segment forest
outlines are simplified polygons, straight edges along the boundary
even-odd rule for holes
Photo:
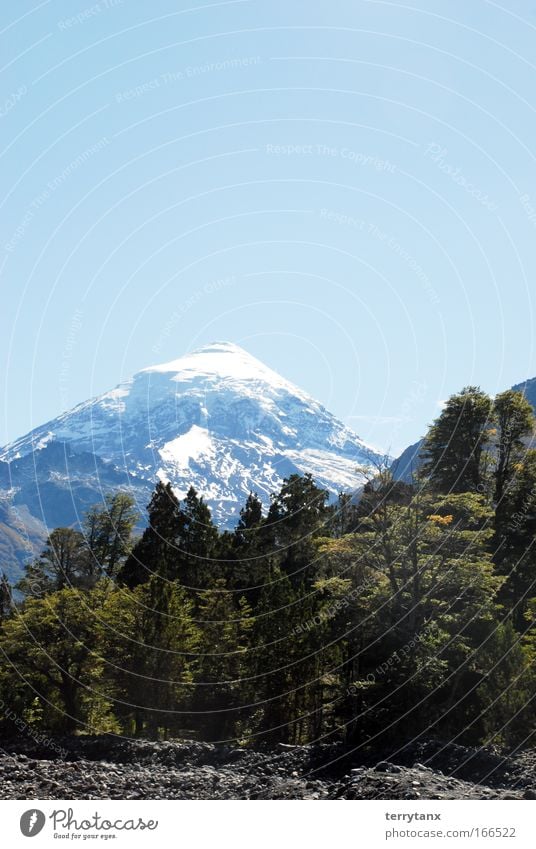
[[[509,748],[532,745],[536,716],[536,555],[536,450],[531,447],[535,428],[533,410],[523,394],[510,390],[493,398],[472,385],[449,398],[427,435],[411,483],[394,480],[387,464],[371,472],[359,496],[342,492],[334,505],[310,475],[288,477],[266,505],[250,492],[234,530],[216,528],[207,505],[193,488],[179,501],[169,484],[157,483],[147,510],[147,526],[140,532],[138,509],[127,492],[113,493],[87,512],[81,528],[56,528],[15,587],[4,576],[0,588],[0,732],[14,733],[18,721],[44,734],[107,733],[157,739],[185,738],[248,745],[334,741],[373,744],[429,737]]]

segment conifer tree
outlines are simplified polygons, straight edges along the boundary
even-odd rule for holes
[[[290,580],[277,566],[272,566],[270,574],[270,581],[262,590],[255,614],[255,625],[252,637],[253,652],[252,657],[255,671],[256,701],[259,705],[261,712],[257,730],[263,740],[289,743],[293,735],[291,708],[295,683],[292,672],[292,661],[296,644],[293,628],[298,624],[295,605],[296,595]]]
[[[496,396],[494,403],[494,410],[497,427],[497,456],[495,474],[495,499],[499,517],[501,513],[502,500],[514,474],[516,464],[521,461],[525,450],[523,441],[530,436],[535,426],[535,421],[532,407],[525,397],[523,393],[509,390]]]
[[[217,741],[231,738],[239,732],[241,726],[247,726],[248,715],[247,708],[252,693],[251,684],[245,679],[250,666],[250,636],[254,623],[251,608],[243,596],[235,602],[234,594],[228,591],[223,578],[217,578],[212,589],[201,593],[199,607],[200,642],[196,670],[197,684],[192,706],[196,713],[195,721],[204,739]]]
[[[149,523],[140,540],[135,546],[119,571],[118,581],[131,589],[148,581],[151,575],[159,575],[168,581],[178,577],[178,565],[181,554],[180,549],[179,533],[181,528],[181,519],[179,502],[169,483],[165,484],[159,481],[148,506]]]
[[[444,493],[452,492],[457,493],[469,491],[480,492],[485,485],[483,464],[484,452],[492,423],[492,401],[479,387],[470,386],[449,398],[441,414],[433,424],[425,440],[423,455],[425,459],[423,470],[434,490]]]
[[[331,517],[329,523],[329,528],[332,536],[337,537],[341,537],[356,530],[359,523],[359,515],[357,507],[357,499],[349,493],[344,492],[340,492],[336,503],[331,509]]]
[[[532,422],[516,393],[496,398],[497,433],[490,432],[483,393],[465,390],[432,434],[439,452],[439,434],[447,440],[437,457],[431,488],[395,484],[385,468],[365,486],[360,504],[351,507],[352,521],[336,524],[323,492],[309,475],[289,477],[273,500],[266,520],[256,495],[249,496],[235,531],[218,534],[206,504],[192,488],[180,504],[169,485],[157,485],[149,506],[149,526],[127,559],[124,544],[133,516],[129,502],[111,496],[106,506],[113,522],[94,509],[86,521],[86,538],[72,529],[57,528],[19,586],[27,597],[13,609],[6,580],[0,582],[0,699],[29,722],[52,731],[70,731],[80,722],[93,729],[154,737],[197,735],[201,740],[246,739],[301,744],[323,737],[371,744],[435,734],[477,745],[497,733],[499,742],[509,746],[521,741],[534,720],[536,617],[536,451],[523,448]],[[484,467],[487,446],[503,491],[495,505]],[[97,581],[87,562],[91,553],[111,576]],[[455,430],[468,409],[464,445]],[[115,533],[123,519],[125,534]],[[442,469],[445,444],[448,462]]]
[[[178,553],[180,558],[179,570],[176,576],[182,585],[195,592],[210,586],[211,581],[216,577],[217,561],[218,530],[212,521],[210,509],[202,497],[199,497],[194,487],[190,487],[185,498],[180,504],[179,525],[177,536]]]
[[[0,624],[9,617],[12,611],[13,602],[12,593],[12,589],[6,574],[2,573],[0,580]]]
[[[97,611],[101,603],[100,592],[96,589],[88,593],[70,588],[65,588],[50,594],[45,598],[27,598],[17,615],[11,617],[3,623],[0,638],[0,655],[6,660],[0,671],[0,688],[2,700],[24,714],[37,698],[44,713],[42,721],[47,727],[59,732],[69,732],[89,721],[92,705],[99,701],[93,688],[102,671],[97,648]]]
[[[69,587],[89,587],[93,582],[91,574],[87,548],[83,534],[73,528],[57,528],[49,534],[45,547],[40,556],[25,568],[25,575],[16,586],[23,594],[37,597]]]
[[[500,504],[500,520],[496,521],[497,533],[495,543],[495,560],[498,570],[505,578],[500,594],[500,600],[510,612],[515,628],[523,633],[528,627],[525,616],[532,598],[536,596],[536,450],[531,449],[515,464],[515,472],[506,489]]]
[[[87,514],[84,523],[84,529],[86,542],[92,562],[91,567],[98,576],[103,575],[114,578],[132,547],[132,531],[139,517],[134,507],[134,501],[131,496],[123,492],[110,494],[105,497],[104,507],[96,505]]]
[[[263,530],[262,504],[256,493],[250,493],[243,508],[240,512],[240,517],[232,537],[232,547],[228,552],[228,557],[233,559],[227,564],[226,573],[228,586],[243,593],[248,603],[255,604],[258,600],[260,589],[266,580],[268,568],[264,547],[265,538]]]
[[[235,531],[235,547],[252,547],[255,543],[255,537],[263,518],[262,513],[262,504],[257,494],[250,492],[246,501],[245,505],[240,512],[240,518]]]
[[[310,587],[316,578],[315,551],[313,541],[315,537],[328,533],[329,511],[326,505],[328,492],[316,486],[310,473],[303,476],[295,474],[284,480],[281,491],[272,497],[272,501],[264,527],[265,531],[265,545],[270,547],[286,574],[290,576],[294,588],[304,583]]]
[[[199,631],[192,619],[191,605],[183,589],[175,582],[169,582],[157,575],[153,575],[133,590],[118,588],[108,594],[100,620],[101,650],[107,661],[105,676],[108,691],[113,699],[115,713],[126,733],[154,738],[167,735],[170,730],[176,733],[191,728],[188,716],[192,691],[192,677],[191,670],[196,654]]]

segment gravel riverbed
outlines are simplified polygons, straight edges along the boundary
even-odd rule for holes
[[[187,741],[173,742],[154,742],[105,736],[57,738],[54,751],[27,738],[0,740],[0,797],[6,799],[419,799],[536,799],[536,752],[532,750],[508,756],[486,749],[473,749],[437,741],[414,742],[403,748],[382,751],[381,756],[337,745],[321,745],[255,750]]]

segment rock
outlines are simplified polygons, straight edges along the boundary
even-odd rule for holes
[[[397,774],[402,771],[401,767],[392,763],[383,761],[378,763],[374,768],[377,772],[385,772],[393,774]]]
[[[247,757],[247,752],[243,749],[234,749],[229,752],[227,760],[232,762],[242,760]]]

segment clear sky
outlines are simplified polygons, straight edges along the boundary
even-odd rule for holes
[[[0,98],[2,331],[0,339],[2,393],[1,444],[149,365],[169,360],[216,339],[236,342],[315,396],[370,443],[395,452],[418,438],[449,394],[472,382],[492,393],[535,374],[533,293],[536,261],[536,7],[532,0],[414,0],[408,3],[361,0],[194,2],[115,0],[22,0],[2,4],[0,28],[2,94]]]

